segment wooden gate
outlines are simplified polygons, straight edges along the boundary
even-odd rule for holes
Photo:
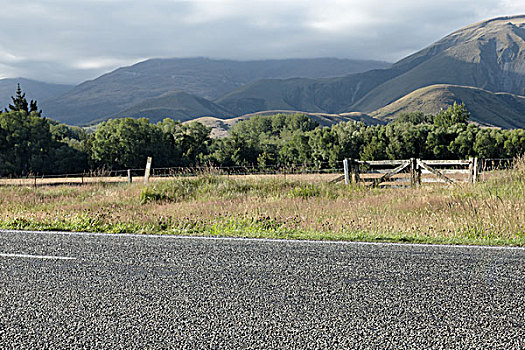
[[[362,183],[375,187],[380,186],[384,187],[391,186],[418,186],[424,183],[442,183],[451,184],[461,182],[465,182],[476,183],[478,176],[478,171],[479,167],[477,158],[471,158],[467,160],[424,160],[413,158],[405,160],[360,161],[362,160],[347,159],[343,160],[344,174],[332,182],[336,182],[344,180],[346,184],[355,183]]]

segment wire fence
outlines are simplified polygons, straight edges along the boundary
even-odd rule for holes
[[[204,166],[182,167],[165,167],[151,168],[150,174],[150,178],[190,177],[194,176],[211,175],[237,176],[248,175],[277,175],[322,174],[338,174],[343,171],[342,164],[340,168],[334,167],[329,167],[330,163],[326,162],[319,162],[315,164],[303,164],[284,166],[257,166],[253,165],[239,166]],[[0,185],[31,185],[35,186],[44,185],[75,184],[131,182],[139,180],[145,176],[145,168],[119,169],[105,169],[103,168],[79,173],[55,174],[29,174],[25,176],[0,178]]]
[[[317,174],[340,174],[344,171],[342,162],[337,162],[337,166],[333,166],[333,162],[316,162],[308,164],[277,165],[259,166],[255,165],[235,166],[210,166],[212,165],[185,167],[160,167],[151,169],[151,178],[158,178],[183,177],[210,175],[238,176],[245,175],[284,175]],[[121,169],[109,169],[101,168],[79,173],[55,174],[29,174],[25,176],[0,178],[0,185],[31,185],[35,186],[44,185],[76,184],[130,182],[145,175],[145,168]],[[511,168],[514,162],[514,158],[490,158],[480,160],[480,173]]]
[[[484,159],[480,159],[480,171],[502,170],[508,169],[512,168],[516,159],[514,158],[488,158]]]
[[[198,175],[208,174],[221,175],[273,175],[296,174],[324,174],[339,173],[343,170],[342,166],[338,168],[336,167],[326,167],[330,164],[328,162],[315,165],[317,166],[307,165],[275,166],[233,166],[223,166],[213,167],[209,166],[193,167],[177,167],[155,168],[152,169],[151,175],[157,177],[197,176]]]

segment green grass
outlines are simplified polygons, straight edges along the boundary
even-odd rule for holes
[[[308,183],[275,178],[258,180],[233,178],[209,175],[192,178],[178,178],[168,181],[155,183],[142,189],[140,193],[141,204],[157,201],[177,202],[194,200],[205,201],[216,199],[230,199],[246,197],[273,198],[300,198],[304,199],[318,197],[334,199],[346,196],[357,190],[364,191],[364,188],[352,187],[352,191],[340,184],[318,183]]]
[[[443,244],[525,246],[525,233],[517,234],[515,238],[510,239],[491,235],[481,234],[475,228],[471,231],[467,228],[454,236],[431,237],[423,234],[410,234],[387,232],[365,231],[348,231],[336,232],[315,230],[315,231],[286,227],[286,224],[274,218],[266,217],[246,219],[231,218],[220,222],[209,223],[196,220],[189,220],[172,225],[169,221],[152,224],[106,223],[87,216],[83,216],[65,220],[51,220],[35,221],[18,218],[11,220],[4,220],[0,222],[0,229],[51,231],[89,232],[118,233],[167,234],[195,236],[280,239],[307,240],[377,242],[404,243]]]

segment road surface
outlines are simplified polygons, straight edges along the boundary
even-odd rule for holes
[[[525,249],[433,246],[392,244],[338,243],[235,239],[210,239],[158,236],[49,233],[0,231],[0,349],[286,349],[525,349]]]

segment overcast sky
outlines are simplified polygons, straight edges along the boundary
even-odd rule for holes
[[[0,77],[22,77],[51,82],[76,83],[93,78],[118,67],[154,57],[189,57],[200,56],[243,60],[248,59],[329,57],[384,60],[393,62],[427,46],[446,35],[469,24],[497,16],[523,14],[525,10],[525,0],[102,0],[0,0]]]

